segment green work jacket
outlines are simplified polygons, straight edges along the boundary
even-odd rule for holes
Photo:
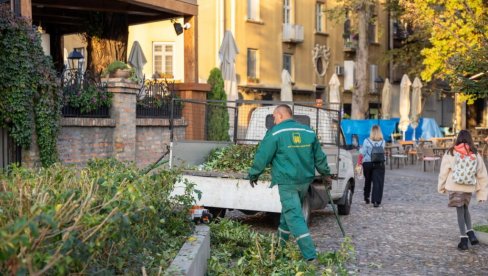
[[[249,171],[249,179],[253,180],[257,180],[268,164],[272,163],[272,182],[271,186],[278,184],[283,185],[311,183],[315,176],[315,168],[321,175],[329,175],[330,171],[328,165],[326,156],[322,150],[315,132],[309,127],[290,119],[284,121],[268,130],[264,138],[260,144],[255,155],[252,167]]]

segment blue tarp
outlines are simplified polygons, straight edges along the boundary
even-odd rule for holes
[[[382,131],[384,137],[386,141],[391,141],[391,134],[395,132],[400,132],[397,129],[397,125],[399,121],[399,118],[391,118],[393,119],[385,120],[372,119],[366,120],[342,120],[341,125],[345,136],[346,142],[348,145],[352,144],[352,134],[357,134],[360,145],[368,137],[372,126],[378,124]],[[440,129],[436,122],[433,118],[420,118],[418,128],[417,126],[415,136],[416,140],[423,139],[429,139],[435,137],[443,137]],[[405,134],[407,141],[412,140],[413,132],[413,128],[409,126]]]

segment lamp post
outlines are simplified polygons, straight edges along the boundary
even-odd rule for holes
[[[374,81],[374,89],[377,96],[377,102],[378,114],[377,112],[378,126],[380,123],[380,115],[382,115],[381,112],[380,104],[381,98],[381,91],[383,87],[384,83],[384,79],[380,76],[377,76]]]

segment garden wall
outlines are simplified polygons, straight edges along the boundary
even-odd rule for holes
[[[111,119],[93,118],[63,118],[61,121],[61,128],[57,143],[60,160],[64,163],[69,164],[84,164],[90,159],[95,157],[100,158],[108,157],[112,156],[113,150],[113,137],[115,125],[115,120]]]
[[[136,96],[140,86],[124,79],[108,79],[107,86],[109,92],[113,94],[110,118],[90,118],[68,117],[62,118],[60,123],[61,127],[57,143],[59,159],[62,163],[83,166],[89,159],[98,158],[114,157],[119,160],[135,162],[140,168],[157,161],[165,152],[170,142],[170,120],[155,118],[136,118]],[[31,149],[22,151],[22,161],[25,166],[32,167],[39,165],[39,155],[34,134]],[[183,118],[174,120],[174,139],[185,139],[187,130],[187,123],[183,114]],[[207,85],[200,85],[193,92],[185,86],[177,90],[184,93],[186,97],[206,97],[206,93],[209,89]]]
[[[137,119],[136,124],[137,124],[136,135],[136,158],[138,166],[142,166],[143,167],[155,162],[166,152],[166,145],[169,145],[170,138],[169,119]],[[174,132],[175,138],[180,140],[185,138],[186,129],[187,125],[184,119],[175,119],[174,124],[175,129]]]

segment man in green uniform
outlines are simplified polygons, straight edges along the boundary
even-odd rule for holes
[[[315,247],[301,209],[302,201],[306,197],[310,183],[314,180],[316,168],[322,176],[326,176],[330,183],[330,172],[325,155],[314,131],[308,126],[298,123],[292,119],[292,111],[288,105],[279,105],[273,112],[275,126],[269,129],[259,146],[253,161],[253,165],[249,171],[249,177],[252,188],[256,184],[259,177],[268,164],[272,163],[272,180],[271,187],[277,184],[282,208],[278,233],[281,243],[286,242],[291,234],[295,237],[303,256],[307,260],[313,260],[317,257]]]

